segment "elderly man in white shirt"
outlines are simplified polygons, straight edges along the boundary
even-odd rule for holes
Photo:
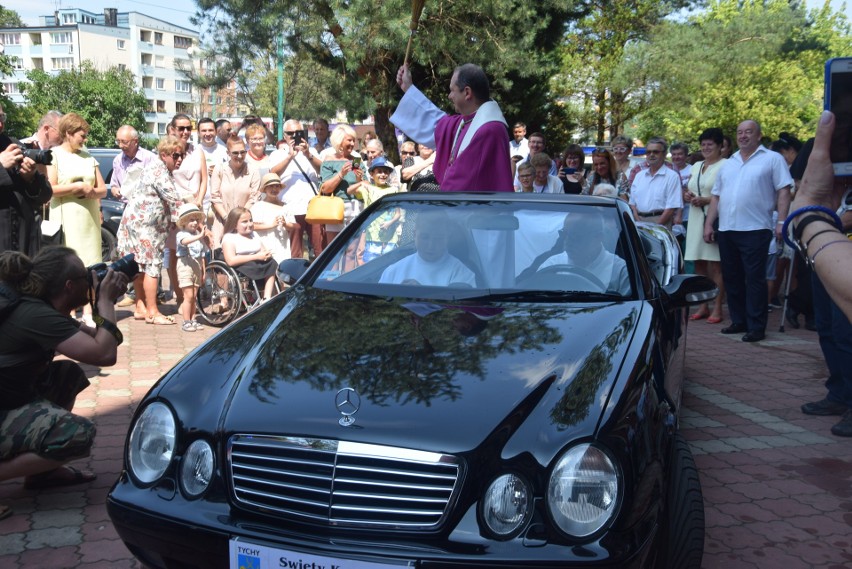
[[[449,232],[448,228],[450,221],[444,213],[425,212],[418,215],[415,224],[414,241],[416,252],[387,267],[380,277],[379,283],[432,286],[456,286],[475,287],[475,274],[459,260],[448,252]]]
[[[629,202],[636,221],[645,221],[658,223],[662,225],[671,226],[676,213],[683,208],[682,188],[680,176],[673,170],[665,166],[665,158],[667,147],[665,140],[655,136],[649,140],[646,147],[647,160],[649,167],[638,172],[632,183]]]
[[[579,269],[577,273],[581,278],[585,278],[584,273],[592,275],[598,282],[587,279],[592,284],[603,288],[593,292],[608,292],[626,295],[630,293],[631,287],[626,263],[622,258],[607,250],[603,245],[605,238],[605,230],[602,216],[597,212],[584,212],[578,211],[567,214],[563,224],[563,244],[566,250],[549,258],[542,263],[539,270],[552,266],[563,266]]]
[[[761,146],[761,126],[753,120],[746,120],[737,127],[737,138],[739,149],[720,169],[711,192],[712,196],[705,222],[704,240],[711,243],[714,238],[713,222],[718,218],[718,240],[722,272],[732,324],[720,331],[725,334],[745,333],[741,340],[748,342],[764,340],[768,314],[766,270],[768,248],[772,238],[780,239],[783,221],[787,216],[791,198],[792,179],[785,161],[781,155]],[[777,212],[779,222],[773,227],[773,212]]]

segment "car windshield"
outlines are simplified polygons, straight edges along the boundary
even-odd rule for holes
[[[390,200],[355,220],[356,227],[344,243],[333,243],[337,253],[328,257],[312,283],[315,287],[355,293],[392,296],[446,297],[449,290],[454,298],[498,297],[541,298],[569,295],[582,300],[618,299],[633,296],[631,259],[625,257],[626,245],[618,209],[610,205],[509,201],[420,201]]]

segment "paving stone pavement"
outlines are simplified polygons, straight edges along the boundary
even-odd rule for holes
[[[691,322],[688,329],[687,381],[681,425],[697,459],[705,501],[707,530],[703,568],[708,569],[807,569],[814,568],[839,569],[852,566],[852,441],[832,436],[829,430],[836,417],[807,417],[800,412],[799,404],[824,397],[823,379],[826,373],[815,333],[800,329],[778,333],[780,309],[771,314],[767,340],[756,344],[741,343],[739,335],[725,336],[718,333],[723,325]],[[0,482],[0,503],[12,505],[15,514],[0,523],[0,568],[141,568],[120,541],[106,514],[105,497],[120,471],[124,440],[133,409],[154,382],[192,348],[216,332],[212,327],[195,333],[183,333],[178,326],[152,326],[132,319],[131,313],[121,310],[119,326],[125,337],[116,366],[108,368],[87,367],[93,385],[79,399],[75,410],[97,422],[98,434],[90,457],[74,465],[95,471],[99,478],[92,484],[38,492],[24,490],[20,481]]]

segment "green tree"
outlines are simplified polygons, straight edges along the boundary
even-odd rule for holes
[[[562,99],[578,118],[578,126],[583,142],[604,143],[607,134],[611,137],[622,133],[627,120],[641,110],[647,99],[642,95],[648,88],[643,75],[624,74],[624,68],[632,45],[644,41],[657,24],[674,11],[692,5],[694,0],[590,0],[584,16],[570,23],[559,50],[561,69],[551,80],[554,94]]]
[[[147,103],[143,92],[137,88],[132,74],[128,71],[113,67],[103,71],[96,69],[91,61],[84,61],[78,69],[63,71],[56,75],[51,75],[41,70],[31,70],[27,74],[30,84],[21,83],[30,106],[39,116],[51,109],[80,114],[90,125],[88,145],[93,146],[113,146],[116,131],[122,124],[130,124],[141,132],[145,131],[144,111]]]
[[[19,14],[14,10],[5,8],[0,4],[0,27],[25,27],[25,25],[21,19]]]
[[[367,0],[334,3],[323,0],[312,2],[258,2],[250,0],[200,0],[196,24],[208,26],[211,34],[219,39],[220,51],[231,63],[233,72],[272,45],[278,34],[284,35],[288,57],[304,58],[305,74],[323,82],[321,91],[342,102],[343,108],[353,116],[364,112],[358,98],[351,93],[367,95],[373,103],[377,131],[389,149],[395,149],[395,139],[389,117],[401,94],[394,81],[397,69],[402,62],[409,33],[410,2],[394,0],[378,3]],[[560,37],[571,1],[544,0],[534,4],[517,0],[494,0],[485,4],[439,0],[425,5],[412,51],[413,72],[416,84],[436,101],[444,101],[450,77],[455,66],[468,61],[481,64],[492,78],[495,99],[501,104],[510,120],[524,111],[537,113],[547,100],[547,78],[552,69],[547,56]],[[324,78],[320,70],[327,70],[331,73]],[[288,96],[295,96],[292,84]]]
[[[704,128],[715,126],[730,134],[734,132],[738,123],[747,118],[760,122],[767,137],[774,137],[783,130],[805,139],[812,133],[822,106],[824,64],[827,59],[852,53],[852,41],[845,15],[832,11],[827,1],[822,8],[808,12],[800,3],[783,0],[717,0],[709,5],[707,11],[680,22],[667,22],[659,26],[648,42],[639,47],[647,56],[640,62],[654,88],[649,95],[648,108],[637,117],[639,138],[663,133],[673,140],[695,141]]]

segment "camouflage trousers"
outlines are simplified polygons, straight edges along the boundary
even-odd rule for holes
[[[0,460],[8,460],[22,454],[32,452],[41,457],[63,462],[88,456],[93,443],[96,430],[92,422],[68,411],[79,393],[89,386],[89,382],[80,366],[74,362],[65,360],[52,362],[38,383],[39,398],[30,403],[11,410],[0,410]]]

